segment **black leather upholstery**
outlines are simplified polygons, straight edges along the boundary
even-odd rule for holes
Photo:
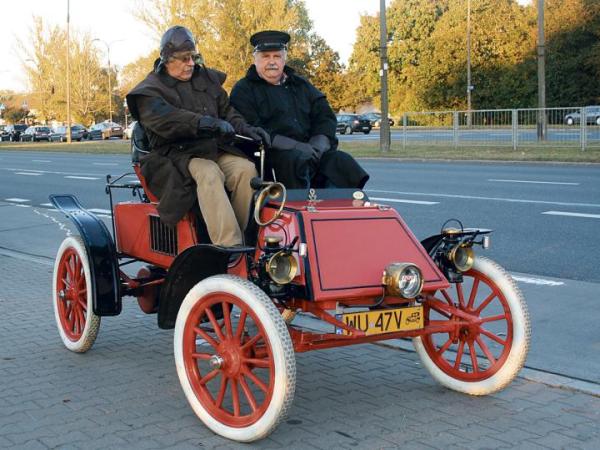
[[[150,152],[150,148],[149,141],[146,134],[144,129],[138,121],[133,127],[131,141],[132,163],[137,164],[140,162],[140,158],[144,155]]]

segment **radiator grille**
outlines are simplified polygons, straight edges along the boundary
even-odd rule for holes
[[[176,256],[178,252],[177,233],[175,228],[169,228],[161,222],[158,216],[149,216],[150,221],[151,249],[155,252],[172,256]]]

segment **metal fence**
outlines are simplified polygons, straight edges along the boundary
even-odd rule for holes
[[[473,146],[504,146],[513,148],[537,146],[576,147],[582,150],[593,147],[600,147],[600,107],[594,108],[571,107],[565,108],[486,110],[427,112],[406,112],[401,119],[401,133],[394,131],[393,140],[401,139],[403,147],[410,145],[452,145],[456,147]]]

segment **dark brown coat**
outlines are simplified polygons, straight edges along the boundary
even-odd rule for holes
[[[151,152],[141,159],[141,169],[149,188],[160,200],[158,211],[163,222],[173,227],[196,203],[196,185],[187,168],[190,159],[194,157],[216,160],[218,153],[222,151],[245,156],[240,150],[217,139],[198,136],[198,121],[205,115],[229,121],[238,133],[246,122],[230,105],[228,95],[221,85],[227,76],[221,72],[203,67],[196,66],[191,80],[186,82],[179,81],[164,72],[152,72],[127,95],[127,104],[132,115],[144,128],[149,140]]]

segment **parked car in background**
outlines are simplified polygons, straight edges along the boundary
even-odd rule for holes
[[[134,126],[137,124],[137,121],[132,121],[127,127],[124,131],[124,138],[127,139],[131,139]]]
[[[20,136],[20,141],[24,142],[31,141],[35,142],[43,140],[50,141],[50,137],[51,131],[49,127],[45,126],[31,126],[24,131]]]
[[[588,106],[584,108],[586,119],[586,124],[591,125],[600,125],[600,106]],[[564,116],[564,123],[568,125],[573,125],[581,123],[581,115],[580,111],[575,111]]]
[[[382,117],[381,113],[374,112],[370,112],[362,115],[360,116],[362,117],[369,120],[370,121],[373,128],[379,128],[381,125],[381,121]],[[388,122],[390,126],[394,126],[395,122],[391,117],[388,117]]]
[[[67,126],[59,126],[51,133],[50,137],[50,141],[55,142],[67,142]],[[71,126],[71,139],[76,141],[80,141],[87,137],[87,132],[86,128],[79,124],[75,124]]]
[[[5,131],[8,136],[8,140],[13,142],[17,142],[20,141],[21,132],[22,133],[29,127],[25,124],[16,124],[14,125],[10,125],[6,126]]]
[[[367,119],[355,114],[336,114],[337,121],[337,125],[336,130],[341,134],[351,134],[354,132],[362,132],[365,134],[369,134],[372,128],[371,122]]]
[[[106,121],[91,126],[88,131],[88,139],[109,139],[112,137],[117,137],[122,139],[124,135],[124,131],[122,126],[113,122]]]
[[[6,126],[4,125],[0,125],[0,142],[6,140],[8,140],[8,134],[5,130]]]

